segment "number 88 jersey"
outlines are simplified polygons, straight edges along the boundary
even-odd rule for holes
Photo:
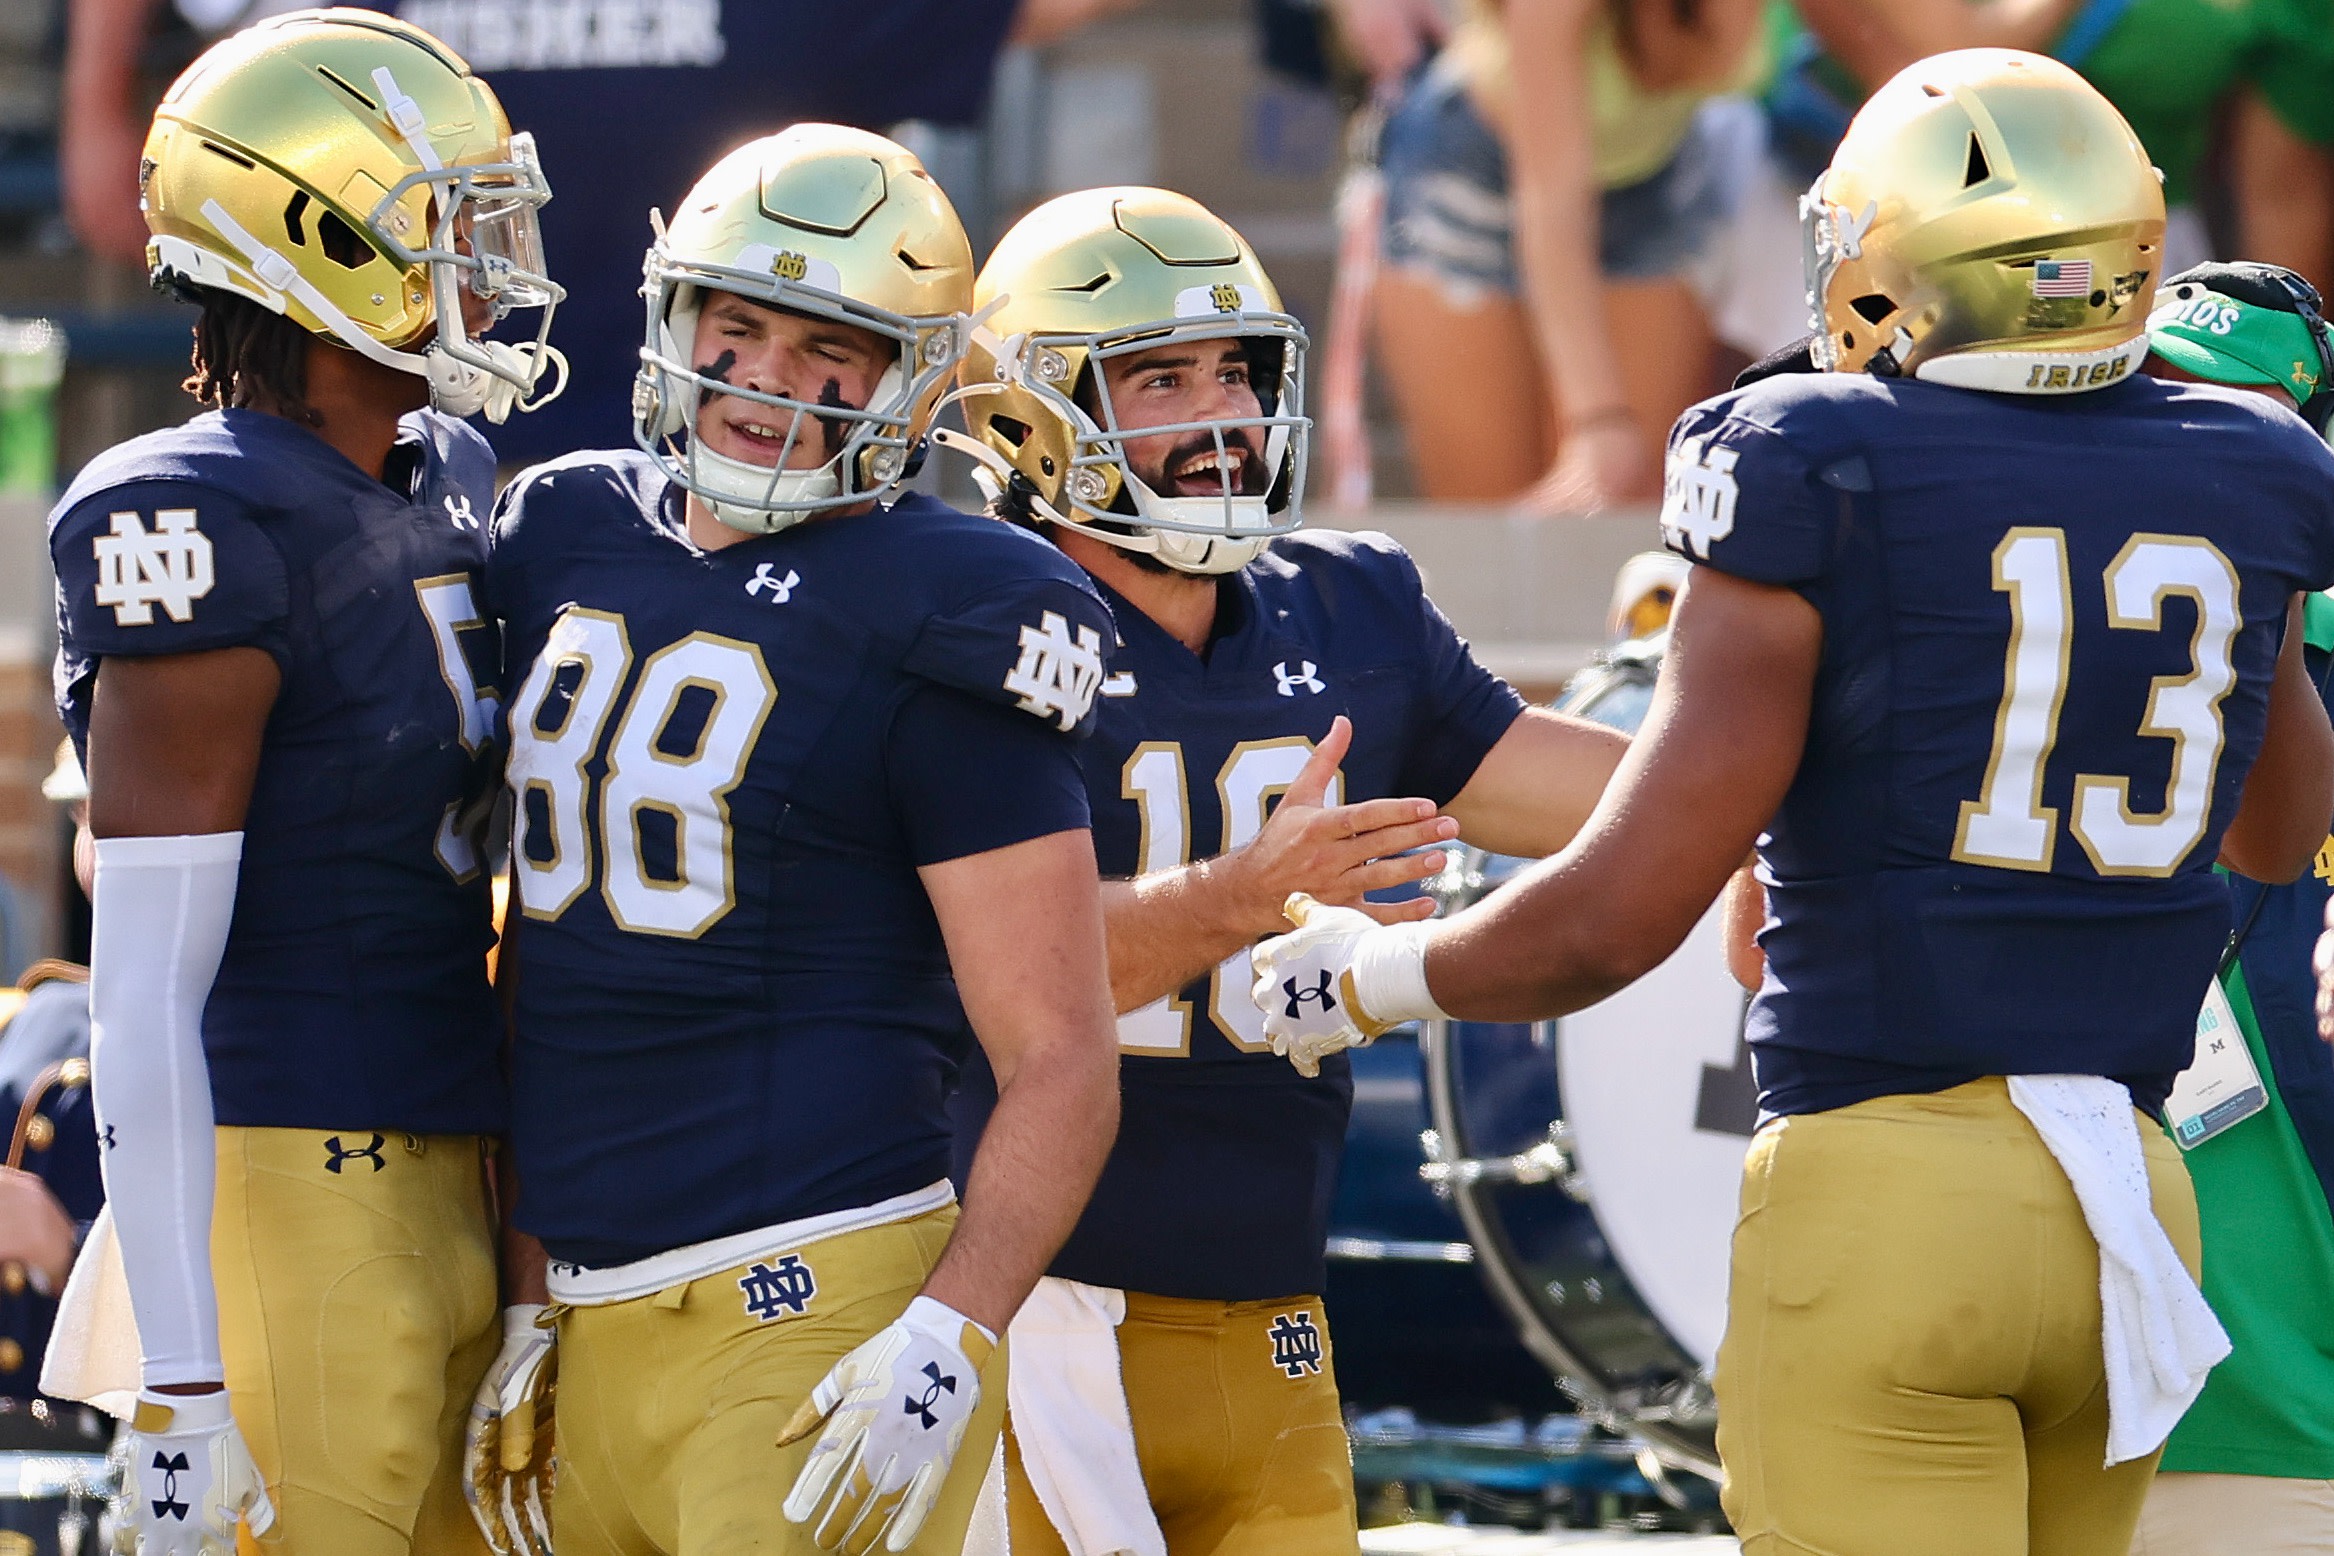
[[[1087,732],[1115,632],[1108,612],[1077,569],[1035,537],[917,496],[864,515],[823,519],[705,553],[688,542],[677,492],[644,454],[579,454],[527,472],[505,495],[494,526],[487,585],[509,649],[517,1041],[513,1137],[525,1193],[518,1220],[564,1262],[596,1267],[921,1189],[946,1176],[950,1130],[944,1107],[967,1030],[920,867],[1089,824],[1074,742]]]
[[[2229,930],[2226,890],[2211,868],[2263,738],[2271,677],[2293,595],[2334,582],[2334,456],[2298,418],[2258,395],[2139,378],[2078,396],[2031,399],[1850,374],[1776,376],[1690,410],[1673,433],[1662,521],[1669,546],[1699,565],[1800,592],[1822,615],[1824,642],[1804,759],[1760,851],[1770,904],[1767,977],[1748,1024],[1766,1110],[1810,1111],[1997,1074],[2084,1072],[2123,1079],[2153,1109],[2191,1056],[2196,1011]]]

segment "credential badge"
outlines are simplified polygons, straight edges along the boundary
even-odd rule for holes
[[[1014,669],[1003,678],[1002,689],[1018,697],[1018,707],[1041,718],[1054,718],[1065,733],[1076,728],[1088,712],[1103,676],[1100,635],[1094,628],[1081,626],[1073,633],[1066,619],[1057,612],[1045,611],[1037,626],[1023,626],[1019,636],[1021,655]]]
[[[1740,458],[1738,449],[1709,446],[1706,436],[1682,439],[1669,457],[1660,521],[1665,540],[1706,562],[1712,545],[1732,534],[1739,488],[1732,472]]]
[[[96,537],[92,543],[98,574],[93,598],[98,605],[114,609],[119,626],[151,625],[154,605],[160,604],[173,622],[191,621],[194,602],[207,595],[215,584],[213,544],[198,528],[196,509],[158,509],[154,529],[148,530],[135,511],[110,514],[111,534]]]

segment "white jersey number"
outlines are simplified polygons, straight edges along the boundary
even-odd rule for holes
[[[2230,648],[2242,624],[2237,573],[2220,550],[2199,537],[2140,533],[2130,539],[2103,573],[2109,624],[2116,629],[2161,631],[2165,599],[2179,594],[2195,601],[2197,617],[2187,674],[2155,677],[2139,732],[2174,742],[2163,811],[2137,815],[2130,809],[2129,777],[2078,774],[2069,829],[2101,875],[2161,877],[2171,875],[2207,832],[2215,771],[2225,742],[2221,704],[2236,683]],[[2044,776],[2067,690],[2072,637],[2072,594],[2065,532],[2058,528],[2020,527],[2009,530],[1993,554],[1994,589],[2009,595],[2012,623],[1992,750],[1978,799],[1963,803],[1953,853],[1955,860],[2029,872],[2050,870],[2061,815],[2040,802]]]
[[[492,737],[498,695],[494,688],[478,686],[470,661],[461,648],[461,632],[484,627],[468,574],[449,574],[416,580],[414,586],[419,604],[429,624],[441,674],[457,710],[457,735],[464,750],[475,755]],[[469,882],[480,868],[478,829],[483,831],[483,806],[476,831],[468,825],[467,803],[457,800],[445,808],[435,841],[436,858],[458,881]]]
[[[1133,751],[1122,772],[1122,796],[1136,803],[1140,822],[1138,873],[1149,873],[1188,864],[1194,856],[1188,783],[1180,742],[1147,742]],[[1228,756],[1215,777],[1223,833],[1213,853],[1229,852],[1252,842],[1265,824],[1272,802],[1293,785],[1314,749],[1311,739],[1296,736],[1240,743]],[[1250,953],[1244,948],[1210,974],[1209,1011],[1219,1028],[1240,1048],[1253,1052],[1270,1052],[1262,1016],[1249,993],[1253,980]],[[1180,995],[1170,995],[1118,1018],[1120,1048],[1129,1053],[1182,1056],[1189,1054],[1193,1009]],[[1342,804],[1342,774],[1332,776],[1325,804]]]
[[[657,651],[644,662],[628,697],[622,696],[633,659],[622,617],[573,607],[558,620],[512,705],[508,782],[514,796],[514,867],[525,913],[539,919],[558,919],[592,883],[596,809],[600,888],[612,920],[630,932],[685,938],[700,936],[735,906],[735,886],[728,804],[778,692],[755,645],[699,631]],[[670,840],[671,872],[651,871],[651,830]],[[603,777],[595,784],[587,769],[612,721]]]

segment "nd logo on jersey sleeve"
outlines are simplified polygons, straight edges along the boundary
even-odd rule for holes
[[[1710,446],[1708,437],[1698,436],[1681,439],[1669,455],[1660,523],[1666,543],[1698,560],[1708,561],[1714,544],[1732,535],[1739,492],[1734,470],[1740,456],[1736,449]]]
[[[215,583],[213,544],[201,533],[193,507],[157,510],[151,531],[136,511],[118,511],[110,514],[110,533],[93,538],[92,547],[97,569],[93,599],[99,607],[113,609],[118,626],[144,626],[154,622],[154,607],[160,604],[170,620],[184,624],[192,619],[194,603],[210,593]]]

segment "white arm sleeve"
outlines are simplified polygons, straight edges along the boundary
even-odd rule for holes
[[[209,1250],[215,1180],[214,1111],[201,1033],[203,1010],[225,948],[235,895],[243,833],[98,840],[93,908],[91,989],[93,1090],[102,1148],[101,1165],[142,1345],[144,1386],[218,1381],[223,1378]]]

